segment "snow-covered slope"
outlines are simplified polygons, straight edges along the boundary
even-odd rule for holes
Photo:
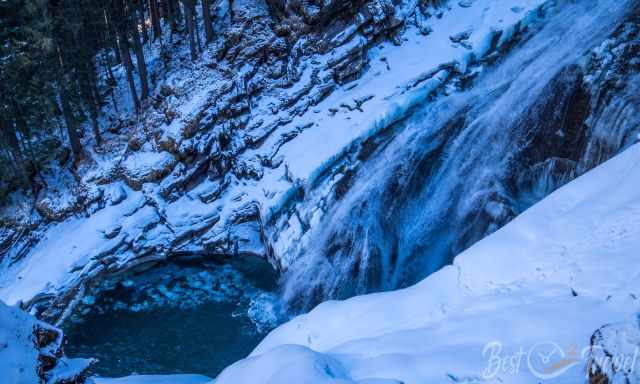
[[[637,259],[640,248],[640,144],[636,144],[616,157],[560,189],[493,234],[457,257],[453,265],[445,268],[412,287],[394,292],[366,295],[339,302],[325,302],[306,315],[300,316],[273,331],[248,358],[228,367],[218,378],[216,383],[401,383],[476,382],[529,383],[551,378],[554,383],[584,382],[593,333],[605,324],[629,321],[635,324],[640,305],[640,264]]]

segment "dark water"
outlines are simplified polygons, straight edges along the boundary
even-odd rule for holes
[[[93,372],[98,376],[114,377],[136,374],[198,373],[214,377],[225,367],[247,355],[279,320],[277,301],[272,293],[275,279],[267,266],[256,264],[248,266],[237,266],[214,264],[203,267],[170,264],[136,276],[132,275],[105,282],[93,289],[71,319],[64,326],[67,338],[66,353],[74,357],[93,357],[100,360]]]

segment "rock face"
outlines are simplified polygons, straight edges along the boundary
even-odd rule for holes
[[[84,383],[86,373],[93,361],[89,359],[66,359],[61,350],[63,336],[62,331],[36,319],[17,308],[8,306],[0,301],[0,376],[4,382],[15,384],[31,384],[36,383],[59,384],[77,384]]]

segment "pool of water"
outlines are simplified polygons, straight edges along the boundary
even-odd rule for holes
[[[63,328],[66,334],[65,352],[71,357],[93,357],[99,359],[93,371],[97,376],[114,377],[136,374],[200,373],[215,378],[223,368],[244,357],[255,347],[268,331],[277,325],[282,319],[277,298],[274,294],[275,278],[269,267],[259,261],[239,266],[221,263],[190,265],[172,263],[141,273],[124,276],[101,282],[99,286],[92,287]]]

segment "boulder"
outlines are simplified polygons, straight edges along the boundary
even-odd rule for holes
[[[155,182],[159,182],[173,170],[177,163],[177,161],[169,152],[136,152],[132,153],[121,163],[122,171],[122,175],[124,180],[128,186],[135,190],[141,190],[144,183]]]

